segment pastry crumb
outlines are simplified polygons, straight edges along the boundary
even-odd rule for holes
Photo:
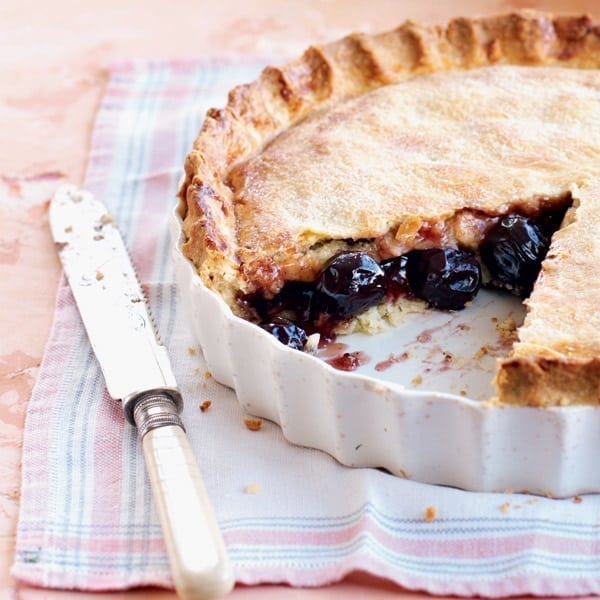
[[[537,504],[539,500],[536,498],[532,498],[528,500],[527,499],[527,504],[532,505]]]
[[[77,203],[81,202],[83,198],[83,194],[78,190],[74,189],[72,189],[67,192],[72,200]]]
[[[578,504],[583,502],[583,498],[581,496],[577,495],[576,494],[573,498],[573,502],[577,504]]]
[[[200,410],[203,412],[207,411],[212,405],[212,401],[210,400],[204,400],[199,406]]]
[[[103,225],[114,222],[114,218],[110,213],[106,213],[101,217],[100,222]]]
[[[248,494],[253,495],[258,493],[260,488],[258,484],[256,483],[251,483],[246,486],[244,490],[246,494]]]
[[[468,396],[467,395],[467,391],[463,389],[462,388],[459,392],[460,395],[464,397]]]
[[[412,384],[415,385],[419,385],[421,384],[423,380],[421,375],[416,375],[411,381]]]
[[[191,347],[189,347],[188,350],[188,354],[193,355],[195,355],[197,353],[195,348]]]
[[[436,507],[434,506],[428,506],[425,511],[425,521],[430,522],[436,519],[437,514]]]
[[[206,370],[204,374],[205,378],[210,378],[212,377],[212,373],[210,371]]]
[[[304,351],[310,354],[314,354],[318,350],[320,339],[320,334],[316,333],[310,335],[307,340],[304,346]]]
[[[257,418],[250,418],[246,417],[245,419],[244,417],[244,422],[247,428],[251,431],[257,431],[261,429],[262,425],[262,420]]]
[[[481,358],[486,355],[489,354],[489,350],[488,346],[483,345],[476,352],[474,356],[476,360],[482,359]]]
[[[104,279],[104,275],[101,271],[97,271],[95,276],[96,280],[100,281],[100,280]]]
[[[507,501],[508,502],[504,502],[500,507],[500,510],[504,513],[508,513],[510,509],[510,505],[511,503]]]
[[[490,409],[494,407],[503,408],[506,406],[503,402],[499,400],[499,398],[494,396],[486,400],[481,403],[481,406],[486,409]]]
[[[512,337],[516,331],[517,325],[513,317],[508,316],[503,322],[496,325],[496,329],[502,338],[508,339]]]

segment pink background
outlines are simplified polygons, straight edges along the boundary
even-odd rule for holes
[[[470,16],[505,12],[517,8],[535,8],[557,12],[589,12],[599,18],[600,0],[449,0],[445,3],[423,0],[311,0],[279,2],[272,0],[195,0],[112,0],[77,2],[70,0],[4,0],[0,5],[0,37],[3,49],[0,55],[0,232],[0,428],[0,591],[3,597],[27,599],[56,598],[152,598],[175,598],[173,593],[140,591],[97,595],[36,590],[16,583],[8,573],[12,560],[19,499],[21,441],[24,416],[51,323],[55,291],[61,269],[48,230],[47,201],[57,186],[68,181],[80,183],[84,175],[94,115],[107,81],[107,66],[117,58],[160,58],[235,55],[296,55],[311,43],[335,39],[353,30],[374,31],[389,28],[409,18],[430,24],[445,22],[454,15]],[[398,598],[423,597],[419,593],[404,592],[392,584],[359,573],[337,585],[317,590],[297,590],[277,586],[235,589],[233,598],[359,598]]]

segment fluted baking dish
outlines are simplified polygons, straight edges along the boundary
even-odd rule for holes
[[[348,467],[379,467],[412,480],[479,491],[525,491],[559,497],[600,491],[600,470],[594,465],[600,453],[600,409],[589,406],[541,408],[496,405],[491,401],[495,354],[503,344],[502,324],[521,318],[523,308],[518,300],[482,291],[471,308],[455,313],[428,311],[412,314],[404,325],[373,336],[354,334],[338,339],[339,344],[313,355],[288,348],[259,327],[234,315],[226,303],[216,294],[204,286],[190,261],[181,253],[182,235],[181,221],[175,209],[171,222],[174,260],[178,290],[195,337],[203,352],[208,367],[216,380],[235,390],[242,408],[250,414],[277,422],[288,442],[325,451]],[[366,364],[352,372],[338,370],[326,362],[345,352],[358,352]]]

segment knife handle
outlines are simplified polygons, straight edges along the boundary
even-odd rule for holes
[[[136,419],[141,437],[146,464],[162,528],[176,592],[184,600],[200,600],[214,598],[224,595],[232,589],[234,581],[222,538],[194,455],[182,426],[168,423],[151,428],[143,427],[143,415]],[[153,416],[158,417],[159,407],[167,402],[176,410],[168,397],[158,395],[150,398],[144,398],[136,407],[137,416],[147,411],[137,410],[140,403],[155,409]],[[163,409],[163,416],[167,417],[172,411]]]

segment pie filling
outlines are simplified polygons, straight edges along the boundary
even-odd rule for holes
[[[526,298],[531,292],[549,248],[552,235],[557,231],[573,199],[568,196],[547,204],[537,215],[525,215],[514,212],[501,216],[463,215],[459,222],[469,223],[468,233],[456,234],[456,229],[424,227],[415,238],[412,249],[389,258],[381,259],[382,252],[363,249],[386,246],[385,238],[361,245],[361,249],[346,249],[335,254],[324,264],[314,281],[287,281],[277,295],[269,298],[258,292],[239,299],[244,311],[285,345],[302,350],[311,334],[318,333],[323,341],[333,341],[337,329],[371,307],[403,297],[423,301],[430,307],[441,310],[460,310],[473,300],[482,286],[494,288]]]

